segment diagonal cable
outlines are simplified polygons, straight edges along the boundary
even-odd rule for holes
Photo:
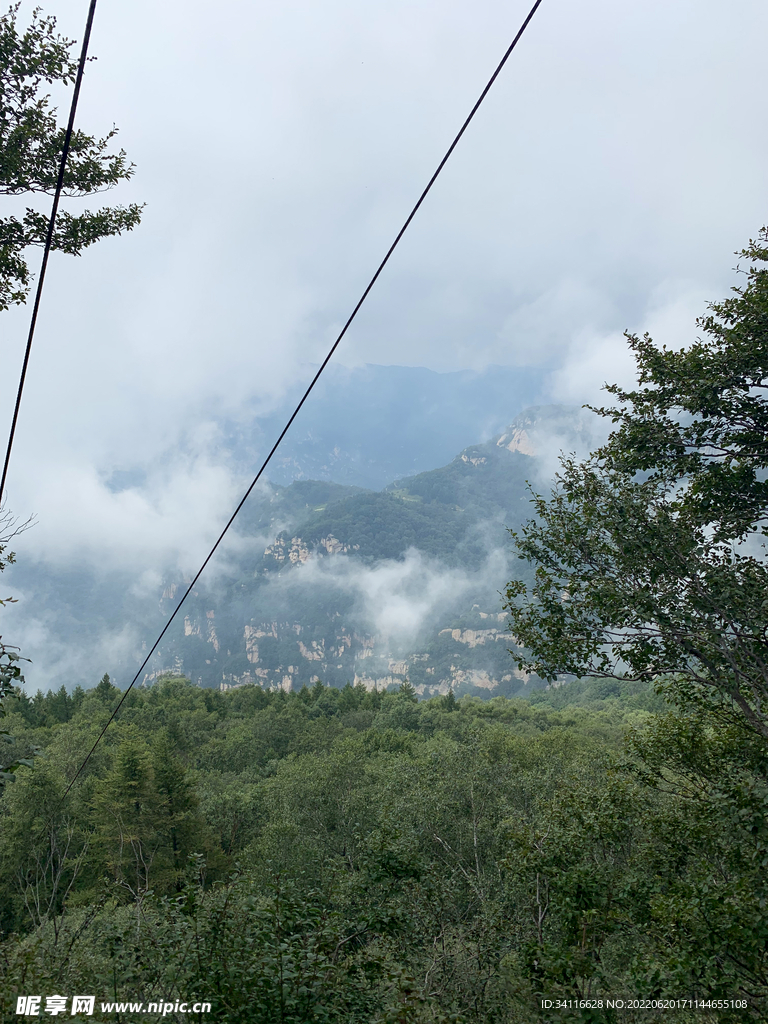
[[[64,792],[62,799],[67,795],[84,769],[132,688],[137,681],[233,523],[316,384],[415,216],[525,31],[543,0],[536,0],[521,26],[420,196],[372,277],[319,368],[258,471],[165,625],[118,703],[97,737],[93,745]]]
[[[53,236],[60,198],[63,189],[66,166],[74,127],[74,123],[88,49],[97,0],[91,0],[88,12],[68,121],[45,243],[43,257],[37,285],[34,304],[16,399],[0,483],[0,506],[2,501],[18,418],[38,315],[41,298]]]

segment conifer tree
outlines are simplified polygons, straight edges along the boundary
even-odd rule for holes
[[[124,885],[136,896],[146,892],[151,888],[153,864],[159,847],[157,824],[160,810],[154,783],[151,757],[147,745],[132,731],[117,748],[111,770],[98,785],[94,805],[96,832],[95,849],[104,855],[116,881]]]

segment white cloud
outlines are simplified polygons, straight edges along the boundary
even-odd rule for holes
[[[51,616],[37,614],[34,607],[26,602],[25,594],[17,594],[20,605],[4,609],[4,628],[12,630],[13,643],[30,662],[22,665],[28,694],[65,684],[70,691],[75,685],[82,685],[86,688],[96,685],[105,671],[110,671],[116,663],[130,662],[139,653],[143,640],[141,625],[134,618],[115,628],[102,628],[90,634],[85,643],[82,636],[62,634],[61,625]],[[119,680],[123,685],[128,680]]]
[[[49,494],[55,496],[56,514],[41,515],[35,528],[14,544],[20,556],[46,560],[54,564],[68,564],[77,560],[89,566],[116,569],[135,568],[140,574],[153,564],[188,570],[200,561],[215,537],[215,523],[225,523],[238,492],[230,472],[202,460],[191,460],[163,471],[162,481],[152,481],[143,489],[133,488],[112,493],[90,464],[83,462],[62,464],[54,459],[43,462],[39,487],[31,491],[32,507],[44,505]]]
[[[587,402],[599,406],[613,404],[611,397],[603,391],[604,384],[616,384],[629,389],[636,383],[636,365],[623,332],[602,332],[582,330],[575,334],[567,348],[561,354],[561,363],[551,374],[551,391],[556,400],[572,404]],[[689,280],[661,282],[648,296],[646,313],[633,327],[631,332],[640,335],[648,332],[656,343],[675,349],[691,344],[699,334],[695,320],[706,312],[707,295],[702,288]]]
[[[475,573],[447,566],[439,560],[427,557],[417,549],[409,549],[400,560],[386,559],[369,566],[349,556],[312,557],[303,565],[272,580],[269,585],[277,592],[290,593],[297,589],[314,591],[332,588],[354,598],[353,615],[361,628],[386,638],[395,646],[411,644],[429,625],[442,620],[453,611],[464,607],[469,596],[484,592],[495,607],[499,600],[496,592],[508,579],[508,555],[502,550],[491,550]]]

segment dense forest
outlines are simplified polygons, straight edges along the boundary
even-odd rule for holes
[[[211,999],[213,1021],[399,1021],[664,1020],[670,1012],[581,1008],[553,1013],[540,1007],[542,998],[656,998],[739,999],[749,1008],[676,1010],[675,1020],[756,1020],[767,987],[764,933],[755,926],[768,893],[768,838],[758,816],[766,751],[730,730],[713,731],[703,717],[684,718],[646,685],[594,680],[536,693],[529,700],[438,697],[418,703],[409,685],[389,693],[317,685],[290,695],[249,686],[221,694],[171,676],[130,694],[76,787],[64,797],[65,786],[120,696],[106,677],[93,689],[17,698],[8,718],[19,755],[41,750],[33,770],[20,769],[2,800],[2,988],[6,1020],[19,992],[96,992],[103,1000]],[[118,1011],[102,1019],[135,1019]],[[676,786],[662,784],[672,770]]]

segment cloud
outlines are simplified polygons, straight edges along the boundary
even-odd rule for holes
[[[623,332],[601,332],[590,330],[578,331],[561,354],[561,364],[552,371],[550,378],[551,393],[556,400],[567,403],[589,403],[599,406],[612,405],[611,396],[605,393],[604,385],[615,383],[628,390],[636,384],[636,365]],[[648,297],[647,309],[641,320],[632,326],[631,332],[640,335],[648,332],[658,345],[665,345],[669,348],[679,348],[690,344],[698,335],[696,320],[706,312],[707,294],[691,280],[662,281]]]
[[[151,602],[151,610],[144,604],[130,601],[123,610],[128,612],[117,624],[94,618],[85,626],[75,615],[67,615],[66,609],[42,607],[34,590],[16,592],[17,604],[3,609],[3,631],[28,661],[22,665],[28,694],[66,685],[69,690],[80,684],[86,688],[96,685],[106,670],[114,676],[115,666],[129,666],[136,661],[147,638],[148,629],[157,628],[156,622],[152,621],[152,611],[156,612],[156,601]],[[127,685],[126,671],[115,680],[122,685]]]
[[[44,504],[46,494],[56,495],[56,516],[41,515],[37,526],[15,544],[19,556],[61,565],[77,563],[90,567],[101,566],[113,570],[137,569],[144,573],[155,565],[187,571],[200,562],[215,538],[216,524],[225,522],[240,490],[228,468],[212,465],[205,459],[180,459],[177,465],[163,470],[161,482],[151,478],[145,486],[112,492],[92,466],[85,461],[61,463],[54,456],[41,463],[42,474],[38,487],[31,494],[33,508]]]
[[[450,617],[478,596],[496,606],[499,602],[498,591],[508,579],[508,554],[499,549],[490,550],[475,572],[451,568],[411,547],[399,560],[387,559],[368,565],[351,556],[312,557],[303,565],[272,579],[268,585],[275,603],[287,602],[300,591],[317,599],[318,591],[351,598],[351,620],[357,622],[360,629],[382,637],[395,647],[404,647],[415,642],[429,627]]]

